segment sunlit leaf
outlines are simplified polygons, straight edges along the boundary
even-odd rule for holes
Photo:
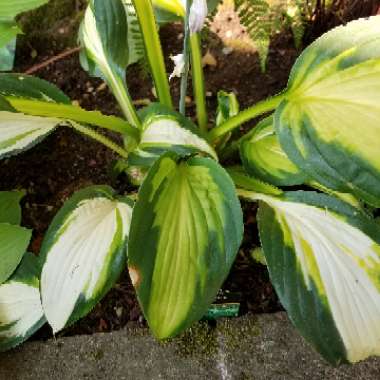
[[[275,118],[276,129],[282,147],[290,159],[313,179],[328,187],[341,192],[349,192],[375,206],[380,207],[380,157],[378,150],[380,139],[380,49],[380,16],[375,16],[368,19],[357,20],[328,32],[307,48],[298,60],[292,71],[285,99],[276,111]]]
[[[233,183],[225,171],[213,159],[196,157],[185,159],[173,153],[167,153],[159,159],[151,169],[140,190],[133,213],[129,245],[129,271],[145,316],[155,336],[161,339],[173,336],[189,326],[204,315],[227,275],[234,260],[241,242],[243,229],[242,214]]]
[[[294,165],[289,159],[281,147],[274,129],[273,121],[273,117],[271,116],[262,121],[242,140],[240,148],[240,153],[243,164],[248,173],[262,180],[278,186],[290,186],[304,183],[308,177]]]

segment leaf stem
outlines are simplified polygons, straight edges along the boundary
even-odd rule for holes
[[[125,80],[118,76],[110,75],[108,79],[108,83],[111,88],[114,95],[119,104],[122,111],[124,115],[129,122],[131,124],[136,127],[140,129],[142,128],[141,122],[138,116],[127,87]]]
[[[278,95],[267,99],[258,103],[251,107],[241,112],[235,116],[229,119],[224,123],[210,131],[209,136],[209,141],[215,142],[221,137],[227,133],[232,131],[244,123],[254,118],[263,114],[271,111],[275,109],[285,97],[285,92],[283,92]]]
[[[53,103],[42,101],[11,97],[6,97],[6,99],[14,109],[25,114],[37,116],[60,118],[65,120],[69,119],[81,123],[91,124],[100,127],[120,133],[131,137],[138,142],[140,134],[138,129],[132,126],[124,120],[114,116],[107,116],[98,111],[87,111],[77,106]]]
[[[179,112],[184,115],[186,114],[186,100],[188,85],[189,64],[190,42],[190,32],[189,19],[190,11],[192,0],[186,0],[186,10],[184,20],[184,28],[185,32],[184,36],[183,49],[184,69],[181,78],[180,98],[179,107]]]
[[[207,132],[208,118],[206,102],[205,83],[202,62],[201,43],[200,34],[195,32],[190,38],[191,49],[192,75],[194,96],[196,103],[196,108],[198,123],[200,128],[202,132]]]
[[[128,152],[105,136],[97,132],[93,129],[89,127],[84,126],[74,122],[69,121],[67,125],[69,127],[71,127],[82,134],[87,136],[97,141],[113,151],[123,158],[126,159],[128,158]]]
[[[173,108],[168,78],[166,71],[163,53],[158,32],[152,4],[151,0],[133,0],[134,5],[139,22],[145,46],[146,55],[149,62],[151,71],[159,100],[163,105]]]

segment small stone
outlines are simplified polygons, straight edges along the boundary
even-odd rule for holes
[[[115,307],[115,311],[116,315],[119,319],[122,317],[123,313],[123,308],[121,307]]]
[[[232,53],[233,52],[233,48],[231,47],[225,47],[222,49],[222,53],[225,55],[228,55]]]
[[[217,66],[217,62],[216,58],[212,55],[210,51],[206,51],[208,52],[203,56],[202,61],[202,65],[205,66],[209,66],[213,67]]]

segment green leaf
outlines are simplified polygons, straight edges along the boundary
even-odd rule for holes
[[[273,115],[261,121],[247,136],[242,139],[240,147],[240,155],[245,169],[249,174],[269,183],[279,186],[289,186],[303,184],[307,178],[306,174],[300,171],[287,156],[281,147],[274,129],[273,120]]]
[[[228,93],[224,91],[218,91],[218,105],[216,119],[216,127],[226,122],[230,118],[237,115],[240,109],[239,103],[236,96],[234,92]]]
[[[10,22],[0,22],[0,47],[4,47],[5,46],[15,38],[21,31],[17,24],[12,21],[8,21]]]
[[[12,20],[19,14],[28,11],[46,4],[50,0],[18,0],[6,1],[2,0],[0,4],[0,21]]]
[[[214,150],[200,134],[198,128],[188,119],[176,112],[170,110],[163,106],[159,106],[153,105],[144,111],[144,117],[143,128],[139,144],[136,150],[130,156],[128,161],[132,165],[150,167],[164,152],[173,151],[182,155],[201,152],[217,160],[217,156]]]
[[[271,279],[277,293],[291,320],[304,337],[331,363],[356,362],[380,353],[380,247],[380,226],[373,220],[350,205],[332,197],[312,192],[300,192],[289,192],[282,198],[263,196],[253,197],[261,200],[258,217],[260,235]]]
[[[160,158],[151,169],[140,190],[133,213],[128,251],[129,259],[129,271],[145,316],[155,336],[160,339],[174,336],[204,315],[226,277],[235,258],[242,239],[243,225],[241,208],[232,181],[224,170],[213,159],[196,157],[185,159],[174,153],[167,153]]]
[[[61,121],[60,119],[39,117],[4,111],[0,111],[0,159],[18,154],[34,146],[52,132]]]
[[[0,272],[0,284],[7,280],[15,270],[19,264],[26,251],[30,241],[32,232],[25,228],[5,223],[0,223]]]
[[[0,313],[0,351],[3,352],[20,344],[26,340],[36,332],[46,322],[43,312],[40,297],[38,275],[39,277],[39,268],[37,259],[32,253],[26,253],[20,265],[14,274],[7,282],[0,285],[0,302],[1,306]]]
[[[235,166],[233,167],[227,167],[226,170],[238,189],[238,194],[242,191],[249,190],[247,191],[252,192],[278,196],[284,192],[282,190],[274,186],[252,177],[248,176],[242,167]]]
[[[0,71],[5,71],[12,70],[13,68],[15,54],[16,42],[16,37],[21,31],[15,22],[0,22]]]
[[[54,85],[44,80],[31,76],[23,74],[14,74],[8,73],[6,74],[0,74],[0,95],[7,97],[13,97],[39,100],[47,102],[53,102],[67,104],[71,104],[70,99],[59,89]]]
[[[0,71],[9,71],[13,69],[15,56],[16,44],[16,38],[15,38],[9,42],[6,46],[2,47],[0,47]]]
[[[376,207],[380,207],[380,157],[378,150],[380,139],[380,68],[380,15],[366,19],[357,20],[332,30],[310,45],[299,58],[292,71],[285,99],[280,105],[275,114],[275,126],[282,147],[290,159],[313,179],[328,187],[340,192],[349,192]]]
[[[0,223],[7,223],[15,225],[19,225],[21,222],[21,212],[20,201],[25,195],[25,191],[0,191]]]
[[[132,201],[128,198],[118,198],[112,189],[106,186],[93,186],[78,192],[66,203],[54,219],[44,239],[41,250],[41,258],[43,265],[41,280],[41,293],[43,306],[46,317],[55,333],[87,314],[103,297],[115,283],[126,264],[126,245],[132,212]]]

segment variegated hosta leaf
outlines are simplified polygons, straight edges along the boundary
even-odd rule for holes
[[[167,114],[155,114],[146,117],[143,126],[140,142],[136,150],[130,156],[129,161],[131,165],[148,167],[152,165],[159,156],[168,151],[173,151],[179,154],[189,154],[199,152],[205,153],[217,160],[218,159],[215,151],[199,133],[196,127],[188,120],[176,113],[167,111]]]
[[[81,61],[82,65],[91,75],[100,76],[107,82],[130,123],[135,124],[135,117],[129,107],[129,96],[125,81],[125,71],[129,62],[128,51],[128,27],[127,10],[122,0],[91,0],[86,12],[80,29],[79,38],[84,50],[81,56]]]
[[[45,320],[40,298],[39,283],[39,268],[37,258],[31,254],[27,253],[14,275],[5,283],[0,286],[0,351],[5,351],[20,344],[26,340],[38,330],[45,322]]]
[[[67,104],[71,104],[70,99],[60,90],[52,84],[39,78],[23,74],[16,74],[9,73],[5,74],[0,74],[0,95],[5,97],[16,98],[34,99],[49,102],[53,102]]]
[[[26,251],[29,244],[32,232],[25,228],[7,223],[0,223],[0,284],[7,280],[15,270],[21,261]]]
[[[132,201],[127,198],[116,197],[112,189],[105,186],[95,186],[77,192],[64,206],[54,219],[43,242],[41,253],[43,264],[41,280],[41,293],[43,306],[46,317],[55,333],[87,314],[115,283],[126,264],[126,246],[132,211]]]
[[[23,151],[32,147],[39,142],[55,129],[61,120],[54,118],[47,118],[35,116],[31,116],[13,112],[1,111],[0,114],[0,159],[6,157],[18,154]]]
[[[269,116],[258,124],[241,142],[240,151],[241,158],[245,169],[248,173],[262,180],[278,186],[290,186],[304,183],[306,179],[306,175],[297,168],[289,159],[281,147],[274,129],[273,120],[273,116]]]
[[[25,191],[0,191],[0,223],[7,223],[15,225],[19,225],[21,222],[21,210],[20,203],[21,199],[25,196]]]
[[[129,271],[145,316],[155,336],[160,339],[173,336],[189,326],[204,315],[227,275],[233,262],[241,242],[243,229],[242,214],[233,183],[225,171],[213,159],[196,157],[186,159],[174,153],[167,153],[160,158],[151,169],[141,188],[133,213],[128,251],[129,261]]]
[[[280,198],[257,196],[261,200],[258,218],[261,239],[272,282],[281,301],[288,312],[290,318],[301,333],[330,363],[356,362],[373,355],[380,355],[380,226],[355,208],[335,198],[311,192],[291,192]]]
[[[145,54],[145,50],[144,43],[139,24],[135,9],[132,0],[123,0],[123,3],[126,10],[127,18],[127,29],[128,49],[128,66],[133,64],[143,59]]]
[[[380,157],[378,150],[380,138],[380,48],[380,15],[368,19],[356,20],[327,33],[307,48],[298,60],[293,69],[285,99],[277,109],[275,117],[276,130],[283,148],[289,158],[312,178],[324,185],[340,192],[350,192],[374,206],[380,207]]]

